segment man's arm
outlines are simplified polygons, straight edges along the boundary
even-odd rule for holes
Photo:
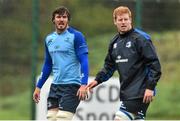
[[[147,79],[146,88],[152,90],[154,90],[156,85],[157,85],[157,83],[161,76],[161,67],[158,57],[156,53],[155,48],[152,43],[151,41],[145,41],[145,43],[143,45],[142,51],[143,53],[144,61],[147,67],[147,75],[148,73]]]
[[[115,65],[114,64],[109,55],[108,53],[105,60],[104,66],[96,75],[95,80],[94,80],[91,82],[86,86],[86,90],[87,90],[92,93],[93,93],[92,89],[99,84],[105,81],[106,81],[111,77],[112,77],[113,74],[116,69]]]
[[[105,59],[104,63],[104,67],[96,74],[96,78],[95,79],[98,83],[99,84],[103,82],[109,80],[107,79],[111,78],[114,73],[116,69],[116,67],[111,55],[112,51],[113,42],[111,43],[110,44],[108,50],[108,52]]]
[[[48,50],[46,44],[45,46],[45,58],[43,67],[40,78],[39,79],[33,94],[33,99],[37,104],[39,102],[40,98],[40,90],[49,76],[52,70],[52,61]]]
[[[91,81],[86,87],[86,91],[87,90],[92,93],[93,92],[92,89],[99,84],[105,81],[106,81],[111,77],[112,77],[113,74],[116,69],[116,68],[115,64],[111,56],[113,42],[111,43],[110,43],[108,51],[108,55],[107,53],[104,63],[104,67],[96,74],[95,80]]]
[[[75,52],[80,63],[81,67],[81,85],[77,93],[77,96],[79,96],[79,99],[84,100],[86,99],[87,95],[86,88],[85,88],[87,84],[88,80],[89,71],[88,60],[88,49],[85,38],[84,37],[82,34],[83,33],[77,32],[75,36],[74,46],[75,50]]]
[[[143,40],[145,41],[140,41],[142,42],[141,45],[142,45],[141,48],[142,55],[144,59],[144,63],[146,64],[147,68],[147,76],[146,89],[144,95],[143,102],[146,103],[150,103],[153,99],[154,95],[154,91],[158,81],[160,79],[161,73],[161,66],[157,55],[155,49],[151,40]]]
[[[51,73],[52,69],[52,60],[49,53],[47,46],[45,44],[45,57],[44,64],[42,70],[41,75],[36,86],[41,89],[47,79]]]
[[[81,77],[82,75],[81,82],[81,86],[78,91],[77,94],[78,97],[79,95],[79,99],[84,100],[86,99],[87,93],[85,88],[87,84],[89,71],[88,62],[88,55],[89,54],[86,53],[82,54],[78,56],[81,66]]]

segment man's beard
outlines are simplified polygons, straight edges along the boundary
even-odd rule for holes
[[[58,27],[57,25],[56,29],[61,32],[63,32],[67,27],[67,23],[66,25],[61,27],[62,26]]]

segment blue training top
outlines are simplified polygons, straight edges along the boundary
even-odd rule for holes
[[[59,34],[56,32],[54,32],[48,35],[45,40],[45,59],[41,75],[37,84],[37,87],[42,88],[43,85],[49,76],[52,70],[53,73],[53,79],[52,83],[55,84],[78,84],[80,85],[87,84],[88,78],[88,49],[85,38],[84,37],[82,33],[78,31],[71,27],[67,28],[63,33]]]

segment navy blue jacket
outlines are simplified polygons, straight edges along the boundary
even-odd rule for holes
[[[136,99],[143,98],[145,90],[146,89],[154,90],[157,83],[160,78],[161,74],[161,68],[159,60],[152,42],[150,36],[144,32],[137,29],[131,29],[130,31],[122,35],[118,33],[112,40],[110,43],[107,56],[106,55],[104,66],[101,71],[98,72],[95,79],[98,83],[99,84],[103,82],[108,80],[113,74],[116,69],[121,77],[119,77],[120,81],[120,100],[124,101],[127,100],[132,100]]]

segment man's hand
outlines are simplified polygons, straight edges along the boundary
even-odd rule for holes
[[[154,92],[155,91],[148,89],[146,89],[144,94],[143,103],[149,103],[153,101],[154,95],[153,96]]]
[[[86,89],[86,85],[81,85],[81,86],[77,92],[77,94],[75,95],[79,96],[79,98],[80,100],[84,100],[88,98],[88,94]]]
[[[86,90],[90,92],[91,93],[93,93],[93,88],[99,83],[95,80],[93,80],[93,81],[89,83],[86,87]]]
[[[36,87],[33,94],[33,99],[35,103],[39,103],[40,97],[40,89],[37,87]]]

